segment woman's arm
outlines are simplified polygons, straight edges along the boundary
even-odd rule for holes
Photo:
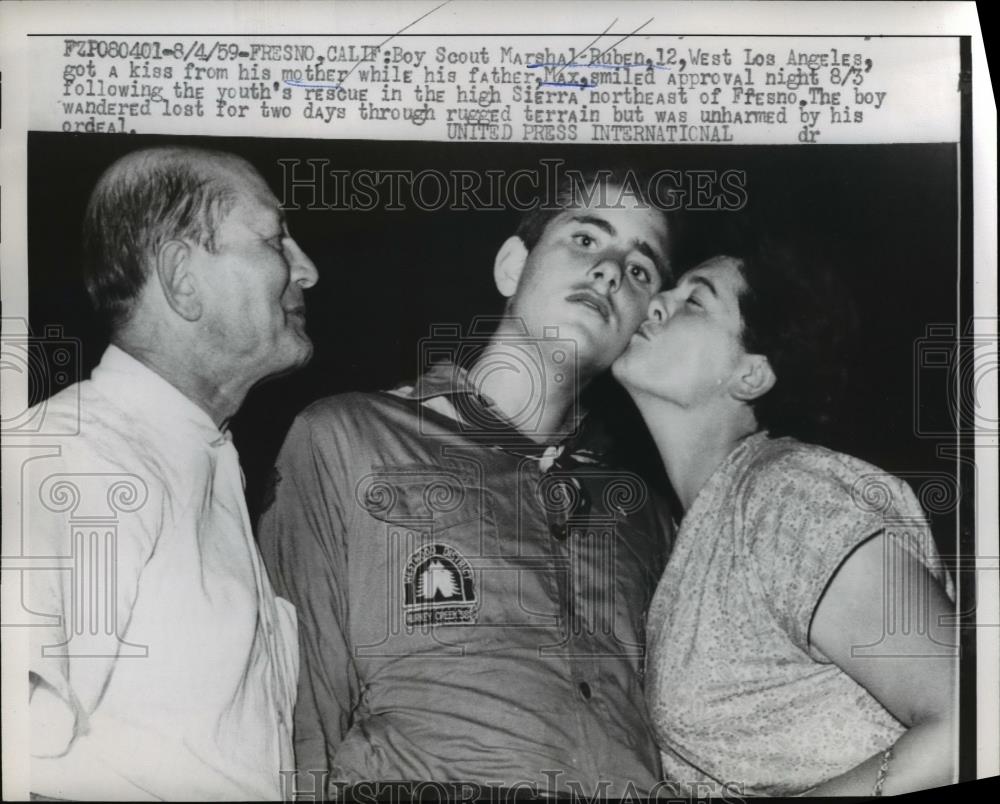
[[[955,777],[957,708],[956,683],[958,637],[953,624],[954,607],[923,563],[883,534],[866,541],[849,556],[832,579],[816,609],[810,629],[810,642],[875,697],[891,714],[909,728],[892,748],[881,792],[889,795],[954,783]],[[871,796],[885,758],[881,752],[841,775],[809,791],[807,795]]]

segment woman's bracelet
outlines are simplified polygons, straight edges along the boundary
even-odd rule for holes
[[[882,761],[878,771],[877,776],[873,790],[872,797],[878,797],[882,795],[882,790],[888,771],[889,764],[892,757],[892,746],[882,754]]]

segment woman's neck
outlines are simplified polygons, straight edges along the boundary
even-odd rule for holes
[[[634,400],[654,440],[673,488],[684,510],[688,510],[699,492],[714,472],[742,440],[757,430],[757,424],[751,410],[744,405],[735,408],[730,404],[694,409],[685,409],[673,403],[654,397],[636,397]]]

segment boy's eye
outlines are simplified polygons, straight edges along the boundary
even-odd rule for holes
[[[652,281],[652,276],[649,270],[643,266],[634,263],[629,265],[629,273],[634,276],[641,282],[649,285]]]
[[[595,243],[595,239],[586,233],[576,233],[572,239],[579,245],[585,247],[589,247]]]

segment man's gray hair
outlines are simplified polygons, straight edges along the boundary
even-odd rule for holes
[[[89,199],[83,226],[84,279],[88,294],[97,313],[114,329],[127,321],[134,303],[150,275],[158,248],[171,239],[189,240],[214,253],[216,228],[230,211],[236,199],[234,189],[221,172],[212,168],[220,163],[242,161],[232,155],[190,148],[152,148],[132,153],[118,160],[102,176]]]

